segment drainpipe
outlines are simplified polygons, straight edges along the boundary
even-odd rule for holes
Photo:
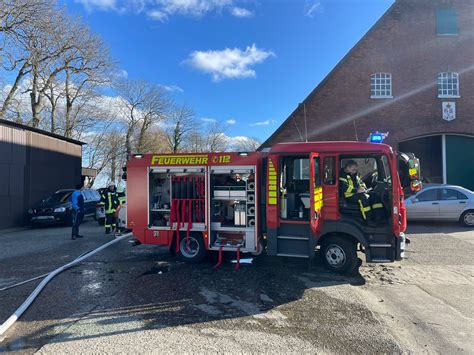
[[[444,133],[442,136],[442,170],[443,184],[447,184],[447,171],[446,152],[446,136]]]

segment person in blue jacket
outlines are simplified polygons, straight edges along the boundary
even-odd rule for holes
[[[74,240],[77,238],[83,238],[83,236],[79,234],[79,227],[82,222],[84,215],[84,197],[82,193],[83,188],[84,188],[82,184],[78,184],[75,191],[71,194],[72,209],[71,214],[72,212],[72,239]]]

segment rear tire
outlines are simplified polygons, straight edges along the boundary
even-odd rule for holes
[[[467,210],[462,215],[461,214],[460,221],[464,226],[469,227],[474,227],[474,210]]]
[[[199,263],[206,257],[207,251],[205,248],[203,237],[197,233],[193,233],[189,235],[189,245],[185,236],[180,235],[180,240],[178,254],[179,259],[188,263]]]
[[[343,237],[334,236],[326,239],[322,242],[321,247],[322,257],[327,268],[338,273],[345,274],[350,274],[356,271],[358,267],[358,262],[356,245],[353,241]]]

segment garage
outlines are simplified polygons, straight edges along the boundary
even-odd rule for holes
[[[468,135],[440,134],[410,139],[399,143],[399,150],[405,152],[413,152],[419,158],[422,163],[422,174],[426,181],[432,183],[444,183],[462,186],[470,190],[474,190],[474,136]]]

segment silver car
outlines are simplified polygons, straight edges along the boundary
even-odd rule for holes
[[[413,196],[406,199],[405,204],[407,212],[407,220],[429,220],[458,221],[467,226],[474,227],[474,192],[458,186],[450,185],[433,185],[425,188]]]

